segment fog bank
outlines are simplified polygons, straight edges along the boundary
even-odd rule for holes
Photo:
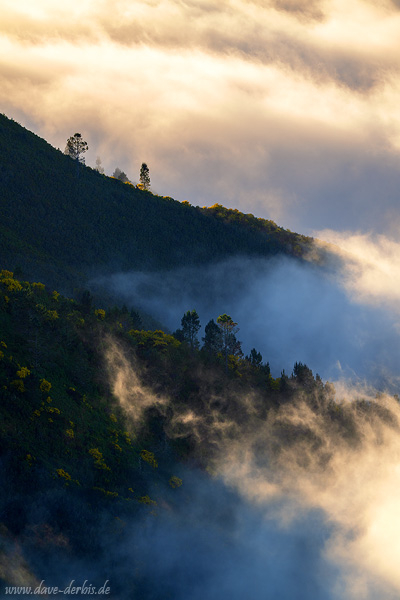
[[[127,305],[144,309],[172,331],[179,329],[181,317],[188,310],[197,309],[203,328],[211,318],[227,312],[240,326],[238,337],[243,343],[243,352],[248,353],[253,346],[262,353],[264,362],[269,361],[274,375],[279,376],[282,369],[290,374],[296,360],[305,363],[325,380],[348,379],[359,382],[365,380],[379,388],[394,389],[398,382],[397,368],[400,361],[400,336],[398,303],[399,275],[397,244],[372,240],[361,236],[362,244],[351,245],[351,236],[341,238],[350,240],[348,251],[331,245],[324,268],[313,262],[302,262],[288,258],[264,259],[260,258],[236,257],[211,265],[178,269],[167,272],[140,272],[120,273],[93,282],[94,289],[105,286]]]

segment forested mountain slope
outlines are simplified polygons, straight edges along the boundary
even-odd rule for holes
[[[244,566],[262,553],[261,573],[265,571],[265,549],[277,547],[273,532],[260,547],[259,529],[267,513],[250,515],[250,505],[262,487],[279,502],[287,492],[292,513],[293,487],[279,487],[282,476],[285,484],[312,473],[326,484],[326,473],[335,473],[337,446],[346,456],[362,457],[366,430],[377,432],[376,445],[381,447],[382,431],[398,434],[397,399],[340,401],[332,384],[323,382],[306,364],[295,362],[292,373],[272,377],[268,360],[254,348],[245,357],[235,334],[239,329],[228,314],[216,315],[206,325],[200,342],[200,323],[196,310],[188,310],[173,334],[146,330],[134,308],[98,306],[87,289],[72,299],[59,292],[83,285],[93,275],[124,269],[157,270],[216,261],[238,255],[269,256],[281,253],[301,260],[312,244],[312,240],[279,228],[275,223],[217,205],[207,209],[163,198],[81,166],[17,124],[0,115],[0,493],[0,588],[6,595],[33,594],[18,586],[67,586],[71,581],[110,585],[115,600],[158,600],[212,597],[203,591],[203,583],[214,586],[213,575],[232,564],[247,589],[254,576],[242,576]],[[268,577],[257,598],[270,592]],[[247,543],[256,529],[255,552]],[[217,597],[233,597],[215,585]],[[250,527],[243,527],[243,514],[251,516]],[[280,565],[272,558],[271,570]]]
[[[124,309],[105,310],[91,306],[89,296],[79,304],[38,282],[18,281],[10,271],[2,270],[0,274],[0,471],[3,483],[0,495],[0,585],[37,585],[44,577],[48,584],[76,578],[78,560],[88,569],[93,560],[98,579],[105,572],[111,577],[115,598],[130,598],[125,585],[134,585],[140,598],[170,598],[144,573],[154,571],[150,558],[139,557],[119,590],[118,570],[112,560],[123,534],[130,544],[147,518],[160,525],[172,516],[189,513],[195,490],[185,479],[185,473],[211,471],[219,443],[211,424],[217,413],[234,428],[251,427],[300,393],[311,402],[320,402],[325,410],[340,422],[343,417],[332,400],[332,387],[323,384],[305,365],[297,364],[292,377],[272,378],[268,366],[254,350],[253,357],[230,357],[227,361],[209,345],[200,349],[161,331],[142,331],[137,315]],[[305,434],[287,427],[276,435],[291,437]]]
[[[25,276],[51,283],[69,291],[78,282],[83,283],[87,276],[114,270],[143,269],[161,269],[190,264],[209,262],[237,254],[264,255],[283,253],[300,257],[313,240],[279,228],[275,223],[227,209],[219,205],[209,209],[194,207],[186,202],[180,203],[168,197],[161,197],[101,174],[91,168],[82,166],[79,170],[72,159],[4,115],[0,116],[0,254],[3,268],[21,268]]]
[[[396,431],[396,421],[388,407],[372,401],[336,402],[333,385],[323,383],[305,364],[295,363],[292,376],[271,377],[269,367],[254,349],[249,357],[231,355],[226,358],[211,342],[200,347],[186,337],[142,330],[136,314],[125,309],[105,310],[91,306],[88,295],[80,304],[37,282],[20,281],[4,269],[0,273],[0,472],[3,484],[0,491],[0,586],[38,586],[44,579],[47,585],[67,586],[72,579],[98,584],[110,579],[114,599],[166,600],[176,598],[180,583],[188,574],[180,541],[182,532],[189,532],[188,548],[198,543],[197,518],[206,530],[204,557],[212,550],[217,559],[226,547],[229,557],[237,542],[233,507],[241,505],[233,489],[224,488],[217,475],[229,468],[232,452],[239,451],[240,460],[234,469],[239,473],[249,452],[255,452],[258,466],[279,465],[292,450],[302,470],[314,456],[313,468],[323,474],[332,467],[332,449],[338,444],[352,452],[362,441],[366,426],[379,430],[384,426]],[[193,558],[196,581],[188,580],[188,590],[203,581],[201,565]],[[178,540],[177,550],[166,567],[164,549],[157,563],[159,543],[169,553]],[[308,414],[314,417],[308,421],[297,417]]]

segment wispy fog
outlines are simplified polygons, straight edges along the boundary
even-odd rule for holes
[[[269,361],[273,372],[277,377],[283,368],[289,375],[296,360],[305,363],[325,380],[349,379],[355,382],[365,380],[379,388],[394,389],[398,382],[398,365],[400,361],[399,311],[397,302],[399,274],[397,245],[392,242],[372,239],[361,236],[341,236],[347,251],[331,246],[327,263],[321,267],[312,262],[301,262],[286,258],[263,259],[238,257],[210,266],[193,267],[158,273],[142,272],[118,273],[110,278],[96,281],[95,286],[104,286],[129,305],[144,309],[161,321],[171,332],[179,328],[182,315],[188,310],[197,309],[203,328],[210,319],[226,312],[238,323],[240,330],[238,337],[243,343],[243,350],[247,354],[253,346],[262,353],[264,361]]]
[[[298,398],[269,412],[266,418],[260,419],[254,409],[254,399],[237,392],[235,416],[229,417],[225,412],[223,428],[220,414],[206,409],[212,402],[204,396],[202,409],[197,412],[197,420],[186,421],[186,413],[171,400],[165,400],[174,414],[167,435],[174,437],[174,426],[183,424],[188,434],[194,433],[198,449],[212,442],[214,450],[208,461],[214,477],[182,469],[184,509],[176,513],[170,505],[167,516],[128,529],[128,539],[118,547],[118,564],[125,566],[129,556],[141,569],[142,583],[151,598],[196,598],[241,600],[249,597],[259,600],[266,598],[348,600],[396,600],[400,590],[398,563],[400,559],[398,510],[400,473],[399,405],[392,397],[382,395],[378,400],[357,389],[358,396],[366,401],[361,404],[352,402],[353,390],[341,387],[334,406]],[[140,374],[136,364],[126,361],[123,370],[130,370],[140,387]],[[113,365],[113,354],[121,350],[111,341],[108,354],[109,365]],[[221,391],[220,401],[229,405],[233,400],[231,392]],[[112,379],[117,380],[120,374],[112,366]],[[126,395],[120,405],[126,410]],[[201,388],[201,374],[197,380]]]
[[[138,540],[130,545],[131,557],[135,564],[146,564],[145,578],[150,582],[157,578],[158,586],[148,585],[156,599],[170,598],[185,600],[189,597],[194,600],[236,600],[276,598],[283,600],[310,600],[316,598],[331,600],[341,598],[335,592],[339,569],[324,557],[324,547],[331,529],[324,521],[319,511],[304,512],[290,527],[282,527],[272,514],[250,505],[233,490],[217,481],[209,481],[198,473],[195,477],[188,474],[184,479],[190,503],[185,514],[171,516],[163,522],[151,522],[140,528],[140,535],[132,528],[132,538]]]
[[[158,461],[171,460],[173,442],[186,436],[192,440],[195,468],[175,461],[174,470],[184,483],[178,490],[164,489],[155,479],[148,493],[159,501],[153,511],[145,506],[137,518],[115,519],[112,509],[97,513],[62,491],[35,498],[33,490],[31,509],[34,524],[41,515],[43,523],[63,505],[65,514],[90,534],[91,555],[70,556],[67,539],[53,530],[38,531],[26,527],[19,546],[9,539],[8,557],[0,556],[0,575],[10,572],[9,562],[13,560],[13,581],[32,581],[33,573],[43,573],[53,585],[89,577],[96,586],[108,578],[115,600],[187,600],[273,600],[397,600],[400,593],[400,523],[398,514],[400,482],[400,410],[398,400],[375,388],[397,392],[399,355],[398,246],[385,238],[349,235],[336,239],[332,231],[326,237],[342,246],[317,246],[308,263],[288,258],[260,259],[238,257],[213,265],[161,273],[121,273],[92,283],[94,287],[105,287],[128,304],[148,310],[173,330],[179,327],[183,312],[197,308],[203,324],[226,311],[241,325],[239,336],[247,353],[255,345],[278,375],[283,367],[290,374],[294,361],[302,361],[325,379],[335,379],[336,395],[323,398],[316,393],[311,399],[300,390],[291,400],[265,409],[265,399],[258,390],[245,391],[239,386],[214,389],[207,369],[198,367],[192,375],[196,390],[196,402],[179,403],[147,378],[135,358],[113,339],[105,340],[105,371],[113,396],[126,417],[133,438],[145,424],[149,409],[159,414],[164,437],[154,451]],[[37,539],[42,534],[56,549],[51,555],[37,551]]]
[[[306,402],[300,397],[259,419],[251,398],[236,394],[238,415],[231,420],[226,414],[226,430],[220,428],[220,415],[207,410],[207,397],[197,415],[198,420],[184,423],[188,435],[197,430],[196,443],[200,452],[211,440],[214,450],[208,465],[213,475],[181,465],[178,469],[184,485],[178,490],[165,491],[156,486],[149,492],[153,498],[161,492],[162,500],[154,511],[141,513],[136,519],[115,520],[112,509],[95,514],[85,505],[59,491],[36,499],[32,491],[32,518],[51,515],[65,505],[64,511],[72,520],[82,522],[82,529],[95,537],[88,540],[90,555],[72,556],[68,551],[68,541],[49,528],[42,532],[28,529],[24,532],[22,547],[9,541],[10,564],[2,557],[0,576],[5,572],[21,585],[36,585],[42,577],[33,578],[31,569],[43,574],[48,584],[65,585],[73,579],[99,586],[108,578],[114,600],[167,600],[204,600],[262,600],[273,598],[284,600],[397,600],[400,592],[399,563],[400,559],[398,510],[400,482],[400,410],[397,402],[384,395],[378,400],[359,393],[367,402],[360,406],[350,402],[352,391],[342,387],[336,398],[337,420],[322,404]],[[150,405],[163,409],[156,395],[141,383],[141,369],[109,339],[107,357],[112,383],[121,382],[114,392],[134,432],[138,425],[138,408],[142,418]],[[183,424],[185,416],[171,398],[164,398],[164,407],[175,413],[168,430],[169,438],[175,437],[174,422]],[[42,533],[55,551],[42,553],[29,542]],[[221,402],[231,403],[232,397],[221,390]],[[131,389],[132,380],[135,384],[135,395]]]

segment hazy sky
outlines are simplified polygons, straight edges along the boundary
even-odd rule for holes
[[[398,234],[397,200],[400,187],[400,112],[398,107],[400,86],[400,2],[396,0],[115,0],[81,0],[76,3],[56,3],[52,0],[0,0],[0,110],[63,150],[68,136],[79,130],[90,145],[86,163],[93,166],[99,154],[108,175],[119,165],[136,182],[141,162],[148,162],[154,191],[203,206],[218,202],[271,219],[286,227],[305,233],[325,229]]]

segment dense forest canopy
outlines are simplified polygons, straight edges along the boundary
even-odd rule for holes
[[[226,209],[218,205],[208,209],[200,209],[189,204],[153,194],[142,185],[137,186],[103,175],[97,170],[81,165],[78,174],[75,161],[5,116],[0,114],[0,152],[1,160],[0,183],[0,248],[4,268],[22,268],[26,276],[47,281],[70,292],[74,286],[83,285],[90,275],[119,270],[172,268],[176,266],[214,262],[224,257],[239,254],[266,256],[280,253],[301,257],[310,247],[312,239],[280,229],[275,223]]]

